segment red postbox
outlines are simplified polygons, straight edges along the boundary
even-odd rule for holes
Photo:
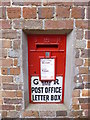
[[[66,54],[66,35],[29,35],[28,38],[28,64],[29,88],[29,97],[30,103],[63,103],[64,99],[64,88],[65,76],[65,72]]]

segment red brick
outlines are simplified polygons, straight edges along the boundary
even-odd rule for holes
[[[76,20],[76,27],[82,29],[89,29],[88,22],[90,21],[86,20]]]
[[[20,73],[20,68],[10,68],[10,75],[19,75]]]
[[[85,59],[84,67],[85,66],[90,66],[90,59]]]
[[[38,15],[39,19],[50,19],[54,17],[54,7],[42,7],[44,8],[39,8],[38,11]]]
[[[45,29],[73,29],[73,20],[55,20],[57,21],[53,20],[46,20],[45,23]]]
[[[79,99],[79,103],[88,103],[90,99],[90,98],[86,97],[82,98],[77,98]]]
[[[77,105],[79,103],[78,98],[72,98],[72,105],[76,105],[75,104]]]
[[[39,115],[38,111],[24,111],[23,113],[23,117],[31,117],[38,118],[39,116]]]
[[[87,110],[84,110],[84,113],[85,117],[89,117],[90,116],[89,111],[89,109],[85,109]]]
[[[13,105],[2,105],[2,110],[14,110],[15,108],[15,106]]]
[[[5,19],[6,17],[6,7],[0,7],[0,19]]]
[[[88,67],[80,67],[79,70],[79,74],[88,74]]]
[[[20,40],[14,40],[13,43],[13,49],[20,49]]]
[[[22,91],[16,91],[16,96],[18,97],[22,97]]]
[[[2,118],[6,118],[7,116],[7,111],[2,111]]]
[[[81,57],[84,58],[89,58],[90,56],[89,52],[90,54],[90,49],[82,49],[81,52]]]
[[[77,66],[81,66],[83,63],[83,59],[78,58],[76,59],[75,60],[75,65]]]
[[[11,59],[0,59],[0,65],[2,66],[9,67],[13,65],[13,60]]]
[[[73,7],[72,10],[71,18],[72,17],[76,19],[81,19],[79,18],[83,19],[85,14],[84,13],[85,9],[84,11],[84,8],[78,7]]]
[[[88,2],[86,1],[81,1],[83,2],[79,1],[77,2],[76,0],[74,3],[75,6],[88,6]]]
[[[70,16],[70,7],[65,7],[57,6],[56,10],[56,14],[57,18],[69,18]]]
[[[72,105],[72,109],[75,110],[79,110],[79,105]]]
[[[0,76],[1,80],[2,78],[2,83],[9,83],[13,82],[13,77],[12,76],[8,76],[4,75],[6,76]]]
[[[2,97],[7,97],[11,98],[16,97],[16,93],[13,91],[2,91]]]
[[[36,14],[37,10],[36,12],[36,7],[28,8],[30,7],[24,7],[23,10],[23,17],[26,19],[35,19],[36,18]]]
[[[88,75],[83,75],[83,81],[86,82],[90,81],[90,78],[89,80],[90,76]]]
[[[20,105],[16,105],[16,109],[17,111],[21,111],[22,110],[22,106]]]
[[[90,31],[85,31],[85,39],[90,39]]]
[[[1,68],[1,72],[3,75],[7,75],[8,73],[8,72],[7,68]]]
[[[21,16],[21,9],[18,7],[9,7],[11,8],[7,8],[7,12],[8,18],[13,19],[22,17]]]
[[[90,12],[89,14],[90,8],[90,4],[87,8],[87,12],[86,17],[88,19],[90,19]]]
[[[81,109],[90,109],[90,104],[83,103],[82,105],[81,103]]]
[[[18,62],[18,60],[16,59],[14,59],[14,66],[17,66]]]
[[[90,41],[88,41],[87,44],[87,48],[90,48]]]
[[[82,110],[74,110],[70,112],[69,115],[71,117],[76,117],[74,118],[80,117],[81,119],[82,115]]]
[[[5,48],[11,48],[12,46],[12,42],[9,40],[2,40],[2,47]]]
[[[3,29],[10,29],[11,27],[11,21],[7,20],[4,20],[0,21],[0,22],[2,30]]]
[[[82,92],[82,96],[90,96],[90,90],[86,89],[83,89]]]
[[[72,97],[79,97],[80,95],[80,90],[76,89],[77,90],[73,90],[72,95]]]

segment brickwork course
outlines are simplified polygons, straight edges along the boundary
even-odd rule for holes
[[[90,3],[89,1],[85,1],[77,2],[79,1],[71,2],[62,2],[58,1],[58,2],[53,1],[51,2],[46,0],[36,1],[37,2],[30,0],[24,0],[19,2],[19,0],[9,0],[5,1],[1,0],[0,3],[0,28],[1,26],[0,33],[0,117],[5,118],[59,118],[89,118],[90,100],[90,58],[90,29],[90,25],[89,27],[90,19],[89,11],[90,7]],[[73,89],[71,102],[70,107],[71,105],[70,109],[66,110],[50,111],[40,111],[26,110],[24,103],[25,99],[24,98],[24,81],[22,75],[22,41],[22,30],[45,30],[43,31],[51,30],[69,30],[74,29],[76,32],[76,36],[74,46],[75,51],[74,60],[75,58],[74,64],[75,68],[73,68],[77,71],[72,81],[74,81],[75,86]]]

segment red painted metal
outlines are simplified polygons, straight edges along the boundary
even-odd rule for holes
[[[28,35],[28,67],[29,75],[28,73],[29,81],[29,99],[30,103],[34,103],[31,100],[31,76],[40,76],[40,56],[44,56],[45,58],[45,52],[50,52],[50,57],[55,56],[56,58],[56,63],[55,63],[56,65],[55,70],[56,70],[55,72],[56,76],[63,76],[63,80],[62,95],[62,101],[59,103],[63,103],[64,101],[64,88],[65,78],[65,74],[66,58],[66,35]],[[48,101],[47,105],[49,103]],[[36,102],[35,104],[37,104]],[[41,104],[40,102],[39,104]]]

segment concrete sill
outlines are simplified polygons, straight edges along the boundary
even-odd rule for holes
[[[65,105],[63,104],[29,104],[29,105],[26,109],[25,111],[67,111],[67,109]]]

